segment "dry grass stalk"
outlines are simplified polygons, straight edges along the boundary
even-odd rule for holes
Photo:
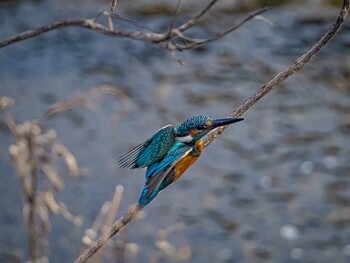
[[[40,261],[43,244],[49,244],[42,236],[46,236],[51,226],[50,221],[50,212],[57,214],[61,214],[64,218],[78,226],[82,224],[81,219],[72,215],[68,210],[64,203],[55,201],[54,194],[62,190],[64,186],[64,182],[62,177],[58,171],[55,160],[61,157],[67,165],[68,170],[70,174],[76,176],[79,172],[77,162],[73,154],[57,140],[57,133],[53,130],[44,131],[37,120],[27,121],[22,124],[16,124],[12,117],[6,109],[9,105],[13,104],[13,100],[8,98],[0,97],[0,107],[4,112],[4,119],[15,140],[14,144],[10,145],[9,149],[9,153],[21,185],[23,195],[25,202],[23,209],[23,213],[27,224],[30,248],[31,260],[36,262]],[[47,179],[46,190],[44,191],[40,189],[39,181]]]

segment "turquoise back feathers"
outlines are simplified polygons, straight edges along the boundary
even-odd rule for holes
[[[218,127],[231,124],[243,120],[242,118],[211,119],[209,116],[193,116],[185,121],[175,128],[169,124],[159,130],[150,138],[123,155],[118,160],[119,167],[125,167],[133,169],[147,167],[146,176],[146,183],[139,199],[139,204],[145,206],[151,202],[158,193],[180,177],[188,167],[194,163],[200,155],[203,148],[203,143],[200,139],[210,131]]]
[[[197,134],[193,137],[188,137],[191,130],[198,129],[204,129],[207,122],[213,120],[207,116],[194,116],[181,123],[176,129],[171,125],[167,125],[159,130],[150,138],[123,155],[118,159],[118,165],[121,167],[134,169],[148,167],[148,166],[161,160],[165,156],[172,146],[177,140],[190,144],[194,142],[205,135],[209,130]]]
[[[134,148],[130,151],[123,155],[119,158],[118,163],[120,167],[131,168],[131,169],[140,168],[146,167],[162,159],[166,155],[168,151],[175,142],[175,135],[174,126],[168,125],[159,130],[150,138],[144,142]]]

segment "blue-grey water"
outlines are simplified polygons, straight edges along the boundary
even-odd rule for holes
[[[102,85],[113,85],[128,95],[128,100],[103,96],[93,100],[92,109],[79,108],[57,115],[45,123],[45,129],[55,129],[60,142],[66,145],[77,158],[82,174],[78,179],[70,177],[64,165],[58,161],[66,186],[55,197],[66,204],[72,214],[82,216],[83,227],[76,227],[58,215],[51,215],[50,248],[43,251],[51,262],[72,262],[79,254],[84,230],[92,225],[103,203],[112,199],[116,185],[121,184],[124,189],[119,215],[138,199],[144,183],[144,170],[119,169],[116,164],[117,157],[149,137],[159,128],[169,123],[176,125],[191,115],[202,114],[223,118],[255,91],[295,59],[320,37],[337,16],[339,7],[332,1],[311,1],[263,1],[245,5],[240,1],[219,1],[218,6],[191,32],[199,37],[227,28],[253,10],[266,5],[270,6],[269,11],[226,37],[198,50],[175,53],[176,58],[182,61],[183,65],[179,64],[172,54],[148,44],[126,39],[113,38],[80,28],[69,28],[58,30],[0,49],[0,96],[10,96],[16,101],[9,111],[17,123],[38,118],[54,103]],[[128,225],[123,235],[128,245],[126,262],[296,262],[341,263],[350,262],[350,51],[350,25],[348,21],[339,33],[301,72],[294,75],[244,114],[245,121],[234,125],[204,151],[202,156],[178,181],[163,192],[144,210],[143,218]],[[0,124],[0,262],[24,262],[30,259],[25,224],[23,217],[23,199],[18,179],[9,158],[8,147],[15,141],[4,124],[2,114]],[[25,30],[61,19],[73,17],[93,17],[98,11],[110,8],[108,1],[0,1],[0,40]],[[119,1],[119,12],[158,31],[165,31],[170,22],[176,1],[140,1]],[[166,238],[171,245],[167,255],[158,253],[156,246],[159,230],[179,224],[184,225]],[[202,9],[202,1],[184,1],[180,21]],[[107,254],[104,262],[122,262]],[[140,29],[115,21],[119,28]],[[140,249],[135,255],[130,252],[134,244]]]

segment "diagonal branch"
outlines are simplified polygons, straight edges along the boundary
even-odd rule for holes
[[[209,10],[218,0],[212,0],[199,14],[192,18],[188,21],[176,29],[180,32],[183,32],[191,27],[197,23],[201,17],[203,17]]]
[[[259,89],[252,96],[247,99],[236,109],[227,116],[230,117],[239,117],[257,102],[270,91],[275,88],[279,85],[290,76],[296,72],[300,71],[320,50],[320,49],[330,41],[340,28],[343,24],[345,20],[349,13],[349,0],[344,0],[339,16],[322,37],[305,53],[301,56],[293,63],[287,67]],[[227,126],[223,126],[214,130],[208,134],[204,140],[204,145],[207,146],[227,128]]]
[[[136,204],[133,206],[121,217],[92,245],[81,254],[74,262],[75,263],[82,263],[87,261],[93,255],[102,247],[116,234],[134,218],[137,214],[137,213],[143,209],[143,205]]]
[[[181,0],[177,0],[177,5],[175,11],[175,13],[170,24],[170,25],[168,33],[169,34],[171,33],[175,26],[176,22],[177,19],[179,14],[181,2]]]
[[[319,52],[321,48],[329,42],[341,27],[349,13],[350,6],[349,5],[349,0],[344,0],[340,13],[337,19],[322,37],[304,54],[270,81],[263,86],[252,96],[245,101],[234,111],[228,117],[239,117],[270,91],[281,83],[291,75],[299,71]],[[74,263],[81,263],[85,262],[105,244],[110,239],[131,221],[143,207],[137,203],[112,225],[106,234],[102,235],[96,242],[80,255]],[[221,134],[226,127],[216,129],[205,138],[205,146],[207,146],[217,137]]]

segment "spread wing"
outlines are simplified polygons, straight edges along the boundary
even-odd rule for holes
[[[177,142],[168,153],[161,162],[152,165],[148,167],[146,174],[146,178],[147,180],[142,193],[138,202],[142,205],[146,205],[153,200],[156,195],[174,181],[176,176],[174,170],[175,165],[184,157],[192,152],[192,147],[181,143]]]
[[[159,162],[166,154],[174,143],[175,141],[175,135],[174,126],[168,125],[158,130],[156,134],[143,143],[142,143],[123,155],[118,158],[118,164],[120,167],[131,168],[131,169],[147,167],[154,163]]]

